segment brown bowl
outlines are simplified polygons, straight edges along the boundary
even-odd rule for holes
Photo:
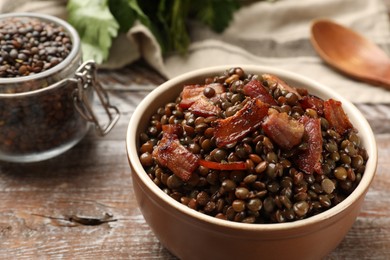
[[[343,201],[337,205],[317,215],[305,219],[287,223],[269,224],[254,224],[240,223],[223,220],[198,212],[178,202],[163,192],[148,176],[140,163],[138,151],[139,145],[139,135],[145,129],[152,114],[161,106],[174,100],[182,90],[183,85],[189,83],[202,83],[206,77],[219,75],[232,66],[219,66],[190,72],[170,80],[159,86],[146,97],[139,105],[134,112],[129,123],[126,140],[128,158],[132,171],[133,186],[138,204],[145,219],[159,240],[168,250],[181,259],[319,259],[330,253],[342,240],[353,224],[359,213],[367,191],[374,177],[377,164],[377,147],[373,133],[369,125],[360,112],[354,105],[330,89],[314,81],[293,73],[269,67],[257,66],[239,66],[247,73],[260,74],[267,73],[276,75],[292,85],[307,88],[309,92],[325,99],[332,98],[341,101],[344,109],[353,125],[358,129],[360,137],[369,156],[365,172],[357,188]]]

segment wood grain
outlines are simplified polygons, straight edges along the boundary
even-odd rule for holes
[[[92,131],[73,149],[53,159],[44,162],[22,165],[7,163],[0,163],[0,259],[59,259],[176,259],[158,241],[144,220],[137,206],[132,187],[131,174],[126,155],[125,144],[125,135],[128,122],[135,107],[148,92],[149,88],[164,81],[159,75],[148,72],[140,63],[116,73],[101,71],[101,81],[110,92],[111,102],[119,106],[122,113],[121,119],[111,133],[102,139]],[[379,161],[377,174],[364,203],[362,211],[354,225],[343,241],[326,259],[390,259],[390,180],[389,176],[390,162],[390,107],[383,105],[359,105],[359,109],[363,112],[374,129],[379,149]]]

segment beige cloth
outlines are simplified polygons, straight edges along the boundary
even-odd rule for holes
[[[313,49],[309,41],[310,33],[310,25],[313,19],[320,18],[328,18],[353,29],[369,38],[380,46],[387,52],[390,42],[390,29],[388,17],[388,11],[382,0],[285,0],[278,0],[274,2],[262,1],[243,7],[235,13],[234,19],[227,29],[221,34],[217,34],[198,24],[191,24],[191,33],[192,43],[186,56],[171,54],[163,57],[159,46],[150,31],[141,24],[137,24],[130,29],[127,34],[120,35],[114,42],[109,61],[103,65],[107,68],[117,68],[132,62],[142,57],[154,68],[162,74],[170,78],[185,72],[204,67],[218,65],[251,64],[267,65],[292,71],[318,81],[332,88],[355,103],[390,103],[390,92],[370,85],[353,80],[333,70],[320,59]],[[9,0],[0,0],[0,12],[23,11],[41,12],[56,15],[66,19],[66,1],[50,0],[33,1]]]

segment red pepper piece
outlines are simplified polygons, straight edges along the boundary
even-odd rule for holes
[[[283,90],[285,90],[289,92],[295,93],[300,100],[302,98],[300,94],[298,93],[297,89],[291,86],[284,81],[277,77],[277,76],[269,74],[264,74],[263,73],[262,78],[267,81],[269,85],[271,85],[275,83],[277,83],[278,87]]]
[[[321,99],[315,96],[311,96],[311,95],[309,96],[305,96],[300,100],[299,101],[300,104],[303,109],[309,109],[307,108],[314,109],[317,113],[318,115],[322,116],[324,112],[324,101]]]
[[[189,108],[190,111],[194,114],[200,116],[205,116],[203,117],[218,115],[221,111],[221,109],[210,102],[206,97],[202,96],[196,100]]]
[[[181,94],[181,98],[182,98],[180,103],[179,106],[183,108],[188,108],[197,100],[202,96],[204,96],[203,92],[206,87],[210,87],[214,89],[215,90],[215,94],[218,95],[226,91],[222,84],[218,83],[210,83],[212,84],[204,85],[185,85]]]
[[[260,81],[256,80],[250,80],[243,88],[243,90],[244,94],[253,98],[257,98],[263,102],[272,105],[277,105],[277,103],[272,96],[262,84]]]
[[[303,123],[302,123],[297,120],[291,118],[285,113],[274,113],[266,117],[262,126],[265,133],[269,137],[283,149],[290,149],[297,145],[301,143],[304,132],[304,127]]]
[[[245,162],[241,161],[233,162],[222,163],[204,160],[201,159],[199,162],[200,165],[205,167],[209,169],[218,170],[227,170],[225,171],[232,170],[246,170],[246,166]]]
[[[261,125],[263,119],[268,113],[269,105],[257,99],[251,99],[245,104],[243,108],[234,114],[234,115],[224,119],[219,119],[214,122],[216,143],[217,147],[222,147],[235,142],[241,139]]]
[[[324,102],[324,115],[327,120],[329,123],[330,127],[334,129],[335,131],[341,135],[345,134],[347,131],[353,127],[348,117],[345,113],[342,107],[342,103],[340,101],[332,100],[334,99],[330,99]]]
[[[162,128],[166,128],[169,132],[163,134],[163,137],[155,148],[153,152],[153,156],[158,162],[161,166],[169,168],[172,172],[184,181],[188,181],[191,177],[193,172],[196,170],[199,165],[199,157],[195,155],[186,149],[179,141],[178,136],[171,131],[175,131],[176,126],[170,126],[166,125]]]
[[[300,151],[295,159],[295,162],[299,169],[307,174],[312,174],[315,172],[322,175],[321,159],[322,155],[322,148],[323,142],[321,130],[321,124],[319,118],[311,118],[307,116],[303,116],[300,120],[304,125],[305,132],[304,135],[304,139],[306,139],[309,147],[305,150]]]

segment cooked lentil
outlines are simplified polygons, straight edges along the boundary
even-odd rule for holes
[[[227,91],[215,100],[216,92],[207,86],[202,94],[213,100],[213,104],[222,110],[217,116],[198,116],[179,106],[181,98],[158,109],[152,117],[148,126],[140,137],[141,146],[139,152],[141,162],[149,176],[159,187],[176,200],[193,209],[208,215],[227,220],[248,223],[276,223],[300,220],[320,213],[338,204],[350,194],[358,184],[363,174],[368,157],[366,151],[362,145],[356,129],[352,128],[346,134],[341,134],[331,128],[324,115],[312,108],[303,109],[299,95],[306,96],[310,95],[303,89],[297,89],[296,93],[280,87],[278,83],[264,79],[262,75],[247,74],[240,68],[231,68],[221,75],[205,79],[205,84],[222,83]],[[298,151],[307,151],[310,147],[305,139],[293,149],[287,150],[281,148],[259,127],[237,142],[221,147],[216,146],[213,122],[219,118],[229,118],[239,111],[250,98],[243,93],[243,87],[252,79],[259,79],[272,97],[277,101],[277,105],[271,106],[268,113],[286,112],[290,118],[300,119],[304,115],[313,118],[319,119],[322,137],[321,174],[316,172],[309,174],[301,171],[293,159]],[[150,164],[150,152],[162,137],[162,124],[181,124],[180,143],[190,151],[206,161],[225,163],[241,161],[245,162],[246,170],[218,170],[199,165],[188,182],[182,181],[167,168],[160,165],[155,159]]]

